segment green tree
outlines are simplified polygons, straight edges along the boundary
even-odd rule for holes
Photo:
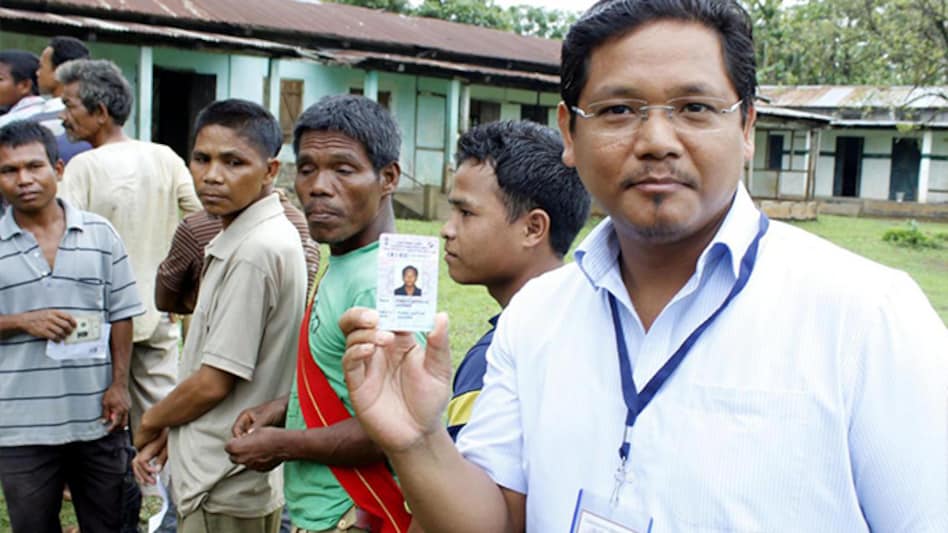
[[[412,8],[409,0],[332,0],[336,3],[351,5],[388,11],[398,13],[410,13]]]
[[[507,8],[514,30],[518,34],[535,36],[552,39],[563,39],[571,26],[579,18],[577,13],[546,9],[534,6],[518,5]]]
[[[414,15],[441,19],[466,24],[503,30],[513,30],[513,24],[508,12],[490,0],[424,0],[414,11]]]
[[[787,7],[779,0],[754,0],[747,3],[755,25],[759,71],[762,83],[777,84],[836,84],[931,85],[948,83],[948,22],[946,18],[948,0],[841,0],[827,1],[811,0]]]
[[[384,10],[399,13],[434,18],[506,31],[512,31],[519,34],[558,39],[562,39],[579,14],[524,5],[513,6],[506,9],[498,5],[492,0],[424,0],[414,8],[408,0],[334,0],[340,3]]]

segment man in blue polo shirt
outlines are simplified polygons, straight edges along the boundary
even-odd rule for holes
[[[532,122],[505,121],[487,124],[471,129],[460,137],[457,150],[455,180],[449,199],[453,212],[440,231],[445,243],[445,257],[451,278],[459,284],[483,284],[493,299],[503,308],[520,288],[531,279],[562,265],[564,256],[589,214],[590,199],[575,170],[564,165],[561,159],[563,144],[556,131]],[[448,406],[448,430],[453,439],[470,417],[474,402],[483,385],[483,378],[487,368],[486,355],[500,314],[489,319],[491,328],[466,354],[454,377],[453,396]]]
[[[102,217],[78,210],[55,196],[62,168],[53,134],[37,123],[19,121],[0,128],[0,191],[11,206],[0,220],[0,478],[13,532],[59,531],[59,515],[64,485],[68,483],[82,531],[120,531],[126,503],[123,486],[130,447],[127,429],[129,407],[128,374],[132,342],[131,318],[144,312],[124,246],[112,226]]]

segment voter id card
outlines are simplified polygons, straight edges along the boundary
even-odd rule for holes
[[[440,244],[438,238],[425,236],[385,233],[380,236],[376,308],[379,314],[379,328],[392,331],[430,331],[433,327],[437,303],[438,267]]]
[[[570,533],[652,533],[653,519],[631,506],[613,502],[593,492],[580,490],[578,496]]]
[[[65,345],[96,341],[101,338],[101,317],[98,315],[86,315],[84,316],[76,316],[75,319],[77,324],[75,328],[63,341]]]
[[[79,315],[74,317],[77,324],[73,331],[61,342],[47,341],[46,355],[55,360],[96,359],[104,359],[108,356],[111,324],[104,322],[101,315]]]

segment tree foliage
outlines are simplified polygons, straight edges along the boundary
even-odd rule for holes
[[[512,6],[507,8],[498,5],[492,0],[424,0],[415,7],[407,0],[334,0],[338,3],[353,5],[410,15],[441,19],[450,21],[546,38],[560,39],[564,37],[569,27],[579,16],[575,13],[523,5]]]
[[[757,51],[759,80],[766,84],[840,84],[903,85],[948,85],[948,0],[742,0],[753,18]],[[523,5],[503,8],[491,0],[424,0],[419,3],[408,0],[334,0],[338,2],[412,15],[428,17],[548,38],[563,38],[579,14]]]
[[[780,0],[754,0],[747,3],[755,24],[759,77],[762,83],[775,84],[868,84],[891,85],[936,85],[948,82],[948,0],[842,0],[824,1],[814,0],[788,5]]]

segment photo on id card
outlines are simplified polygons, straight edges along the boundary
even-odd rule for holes
[[[438,266],[440,243],[437,237],[385,233],[380,236],[376,306],[380,318],[379,329],[394,331],[430,331],[433,327],[437,304]]]

